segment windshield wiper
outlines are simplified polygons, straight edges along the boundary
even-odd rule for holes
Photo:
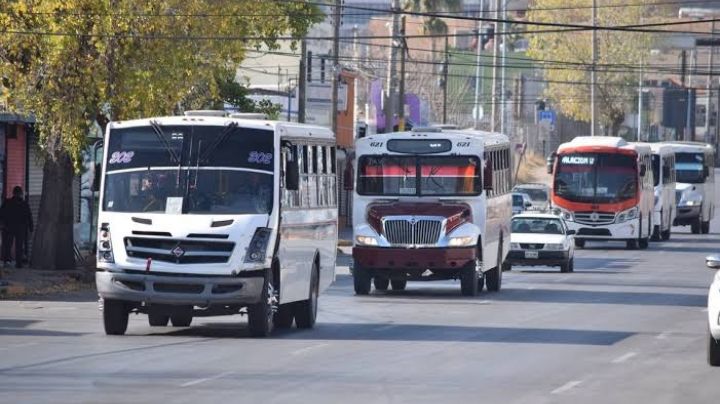
[[[166,138],[159,123],[154,120],[148,122],[151,126],[158,139],[169,154],[171,159],[171,163],[180,164],[180,157],[175,151],[170,144]]]
[[[201,161],[206,161],[207,159],[222,142],[232,133],[236,130],[239,126],[237,122],[231,122],[225,127],[218,137],[213,140],[213,141],[206,149],[198,158],[198,163]]]

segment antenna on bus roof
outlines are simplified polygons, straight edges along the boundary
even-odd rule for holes
[[[228,117],[228,112],[221,110],[190,110],[184,112],[184,116],[189,117]]]
[[[245,119],[268,120],[269,118],[267,114],[263,113],[233,113],[229,115],[231,118],[244,119]]]

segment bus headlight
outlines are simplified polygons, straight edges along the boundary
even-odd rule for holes
[[[637,206],[627,210],[620,213],[617,218],[617,222],[620,223],[631,220],[636,219],[638,214],[638,210]]]
[[[564,220],[569,221],[573,221],[573,216],[572,212],[559,208],[557,208],[554,213],[558,216],[562,217]]]
[[[261,263],[265,261],[267,249],[272,231],[270,228],[260,227],[262,228],[257,228],[255,233],[246,252],[245,261],[247,263]]]
[[[358,245],[369,246],[377,246],[378,242],[376,238],[371,236],[356,236],[356,241]]]
[[[468,236],[462,236],[460,237],[450,237],[448,243],[449,246],[454,247],[469,246],[474,244],[474,237]]]
[[[100,234],[98,235],[97,260],[98,262],[109,263],[114,263],[114,257],[112,247],[111,236],[110,232],[109,227],[104,227],[100,229]]]

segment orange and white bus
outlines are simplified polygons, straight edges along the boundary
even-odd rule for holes
[[[631,144],[618,137],[577,137],[570,142],[562,144],[558,149],[553,174],[552,204],[567,223],[569,229],[576,231],[575,242],[577,247],[584,247],[586,241],[607,241],[612,240],[625,241],[628,249],[647,248],[653,229],[653,216],[654,190],[651,151],[649,146],[641,144]]]

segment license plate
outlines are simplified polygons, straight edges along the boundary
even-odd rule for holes
[[[528,259],[536,259],[540,256],[539,255],[538,251],[525,251],[525,258]]]

